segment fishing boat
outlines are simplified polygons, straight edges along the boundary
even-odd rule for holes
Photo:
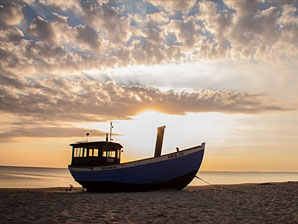
[[[72,148],[72,159],[71,163],[68,167],[71,174],[75,180],[85,188],[88,192],[129,192],[150,191],[164,189],[174,189],[181,190],[189,184],[195,176],[199,169],[204,155],[205,143],[189,148],[182,150],[176,148],[175,152],[163,155],[161,153],[165,126],[158,127],[154,157],[144,159],[125,163],[120,163],[122,149],[122,145],[111,140],[111,130],[110,132],[110,141],[107,133],[106,137],[106,141],[82,142],[71,144]]]

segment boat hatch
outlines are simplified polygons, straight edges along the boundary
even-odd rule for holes
[[[119,164],[120,164],[121,150],[122,146],[118,143],[102,141],[98,141],[100,142],[82,142],[73,144],[69,144],[72,146],[72,159],[71,166],[74,167],[98,166],[106,165]]]

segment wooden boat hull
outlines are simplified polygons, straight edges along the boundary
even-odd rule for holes
[[[148,191],[164,189],[175,189],[180,190],[187,186],[192,180],[200,168],[204,153],[205,145],[203,142],[201,145],[188,149],[158,157],[131,162],[118,165],[95,167],[73,167],[69,166],[69,169],[74,179],[90,192],[127,192]]]
[[[140,184],[127,183],[113,182],[80,182],[80,184],[84,187],[90,192],[138,192],[151,191],[165,189],[174,189],[181,190],[189,184],[192,180],[196,174],[198,172],[194,171],[190,173],[179,177],[178,177],[174,179],[158,183],[150,184],[152,183]]]

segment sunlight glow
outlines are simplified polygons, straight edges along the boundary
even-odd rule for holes
[[[154,152],[157,131],[157,127],[166,125],[162,154],[173,152],[178,146],[181,150],[183,149],[201,144],[203,142],[207,142],[208,147],[214,147],[222,145],[226,139],[233,133],[231,129],[232,125],[231,117],[232,116],[218,113],[199,113],[201,114],[190,113],[186,115],[170,115],[161,113],[154,111],[146,111],[138,115],[133,116],[131,120],[114,121],[114,126],[113,133],[119,134],[119,136],[113,136],[114,141],[122,144],[124,148],[123,160],[128,161],[153,156]],[[93,129],[97,129],[109,131],[109,126],[105,123],[94,123],[90,124],[80,124],[77,126]]]

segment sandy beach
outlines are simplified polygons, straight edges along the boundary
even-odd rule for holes
[[[81,188],[75,188],[70,193],[63,188],[33,189],[0,189],[0,223],[246,223],[250,222],[255,223],[298,223],[298,182],[285,182],[281,183],[249,184],[221,186],[214,187],[210,186],[192,187],[188,187],[181,191],[164,191],[133,193],[93,193],[83,192]]]

